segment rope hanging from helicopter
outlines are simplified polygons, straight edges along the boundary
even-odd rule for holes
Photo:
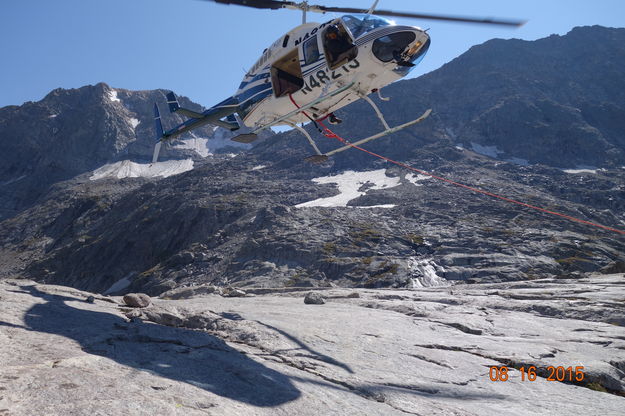
[[[316,120],[304,111],[301,112],[314,123],[315,127],[327,138],[335,139],[344,144],[380,159],[394,164],[401,167],[465,189],[501,200],[510,203],[518,205],[538,211],[551,215],[567,219],[571,221],[588,225],[617,233],[625,236],[625,231],[585,220],[565,214],[553,211],[506,197],[448,179],[408,165],[404,163],[397,161],[355,145],[335,133],[322,122],[327,116]],[[293,98],[291,94],[288,95],[295,107],[300,108]]]

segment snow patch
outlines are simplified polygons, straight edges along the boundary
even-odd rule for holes
[[[173,160],[147,164],[143,164],[137,163],[127,160],[105,165],[95,170],[90,178],[93,181],[105,178],[115,178],[120,179],[125,178],[144,177],[148,178],[157,177],[167,177],[179,174],[193,169],[193,159],[186,159],[184,160]]]
[[[338,175],[315,178],[312,181],[319,184],[328,184],[333,183],[337,185],[340,193],[336,196],[318,199],[296,205],[297,208],[306,207],[346,207],[348,202],[365,194],[368,190],[385,189],[395,187],[400,185],[400,177],[387,177],[384,168],[379,170],[364,172],[347,171]],[[369,183],[373,185],[365,190],[361,191],[362,186]],[[393,207],[394,205],[381,205],[377,206],[371,206],[366,208],[383,207]]]
[[[387,209],[396,207],[396,204],[380,204],[382,205],[363,206],[349,206],[348,208],[360,208],[364,209],[379,208],[385,208]]]
[[[595,167],[594,167],[581,166],[574,169],[564,169],[562,170],[566,173],[572,174],[589,173],[596,174],[599,169]]]
[[[250,169],[253,170],[260,170],[266,168],[266,165],[257,165]]]
[[[444,272],[444,268],[438,265],[431,260],[421,259],[413,257],[409,259],[408,269],[413,276],[410,280],[411,282],[410,287],[415,288],[424,287],[445,286],[449,286],[450,284],[447,280],[441,277],[437,274],[437,270],[443,272]]]
[[[108,96],[111,102],[121,102],[117,95],[117,91],[116,91],[112,89],[109,91],[108,92]]]
[[[490,157],[495,158],[497,158],[499,154],[505,153],[504,152],[500,150],[495,146],[483,146],[477,143],[471,142],[471,146],[473,151],[479,154]]]
[[[251,149],[253,146],[253,144],[247,143],[241,143],[231,140],[232,134],[228,130],[221,128],[215,127],[213,131],[214,133],[207,145],[209,152],[213,153],[220,149],[228,147],[233,147],[239,149]]]
[[[108,295],[122,290],[128,287],[132,282],[130,279],[133,273],[130,273],[130,274],[123,278],[119,280],[112,285],[105,291],[104,290],[103,295]]]
[[[129,121],[134,130],[140,123],[140,121],[138,119],[134,118],[130,118]]]
[[[285,125],[275,125],[270,127],[270,129],[275,133],[280,133],[292,130],[293,129],[291,126]]]
[[[431,177],[426,175],[408,173],[405,177],[408,181],[416,186],[423,186],[417,182],[421,181],[431,179]]]
[[[206,157],[211,155],[208,148],[208,139],[206,138],[197,137],[195,134],[191,133],[192,139],[179,140],[174,147],[176,149],[189,149],[194,151],[202,157]]]

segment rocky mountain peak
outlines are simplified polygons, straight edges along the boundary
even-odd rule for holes
[[[155,102],[163,106],[165,99],[165,90],[135,91],[113,88],[104,83],[73,89],[56,88],[39,102],[28,102],[21,106],[11,106],[0,109],[0,182],[2,189],[0,196],[0,218],[10,216],[31,204],[53,184],[96,169],[106,164],[124,160],[144,162],[151,160],[154,144],[153,112],[152,107]],[[231,132],[206,126],[183,138],[193,138],[192,144],[180,140],[162,148],[160,160],[193,158],[200,159],[209,155],[211,151],[206,145],[209,139],[217,137],[221,141],[221,145],[228,144]],[[204,111],[201,106],[184,97],[180,97],[181,104],[196,111]],[[181,116],[172,114],[167,116],[168,125],[172,126],[183,121]]]

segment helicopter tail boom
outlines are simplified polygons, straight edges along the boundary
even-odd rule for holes
[[[190,118],[172,129],[166,131],[163,129],[159,110],[156,102],[154,105],[154,110],[156,137],[156,145],[153,157],[153,162],[156,162],[160,148],[161,143],[204,125],[209,124],[226,128],[232,131],[240,128],[239,124],[228,119],[222,121],[222,118],[231,116],[238,111],[238,100],[232,96],[202,113],[180,107],[174,92],[167,93],[167,100],[170,112],[175,113],[179,113]]]
[[[158,107],[155,102],[154,107],[154,113],[155,127],[157,139],[153,154],[152,163],[154,163],[157,161],[161,146],[161,140],[164,135],[163,129],[161,121],[160,114]]]
[[[170,91],[166,96],[169,109],[170,113],[175,113],[177,112],[189,118],[199,119],[204,117],[204,115],[188,109],[180,107],[179,103],[175,94]]]

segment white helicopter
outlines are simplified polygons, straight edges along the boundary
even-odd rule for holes
[[[272,126],[284,125],[294,127],[307,138],[316,153],[305,160],[316,163],[325,161],[329,156],[400,130],[420,122],[430,115],[431,109],[413,120],[391,128],[369,95],[377,92],[382,100],[389,100],[380,95],[381,88],[407,75],[423,58],[430,45],[430,38],[426,31],[416,26],[402,26],[379,16],[390,16],[512,26],[521,26],[523,21],[500,20],[417,14],[376,9],[378,0],[368,10],[312,5],[305,1],[299,2],[272,0],[207,0],[218,3],[239,5],[263,9],[292,9],[303,11],[302,24],[282,36],[263,51],[262,55],[247,73],[234,95],[201,113],[180,107],[173,91],[167,94],[169,109],[190,119],[168,131],[163,130],[158,105],[154,105],[157,142],[154,150],[153,163],[157,160],[162,143],[202,125],[211,124],[241,133],[232,140],[249,144],[257,139],[257,133]],[[384,127],[379,133],[324,153],[321,152],[310,135],[300,124],[328,119],[333,125],[342,122],[334,115],[334,111],[362,98],[370,104]],[[331,12],[350,13],[324,23],[306,23],[306,12],[326,13]]]

